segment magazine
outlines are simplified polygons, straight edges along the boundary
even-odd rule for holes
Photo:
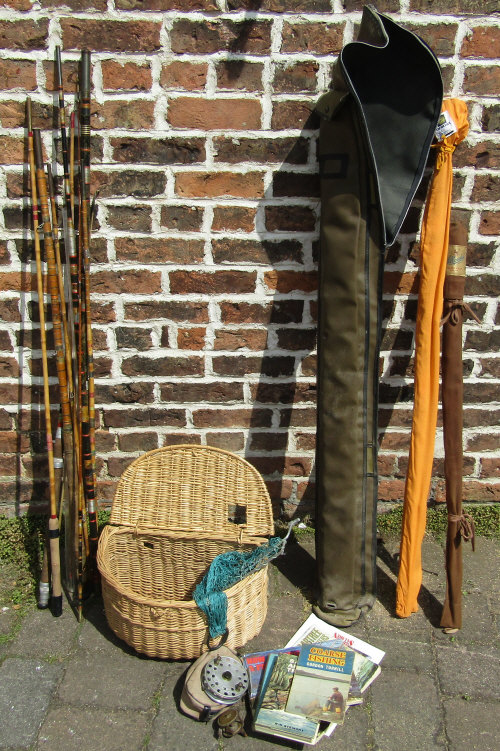
[[[299,714],[313,720],[339,724],[343,722],[347,705],[347,698],[351,681],[355,653],[348,648],[344,647],[339,639],[339,645],[330,647],[319,644],[307,644],[302,647],[298,659],[286,706],[286,711],[295,714]]]
[[[312,613],[305,622],[288,642],[284,649],[294,646],[317,643],[321,643],[325,646],[336,643],[336,640],[342,640],[343,644],[355,652],[354,663],[348,704],[359,703],[362,694],[381,672],[380,664],[384,656],[385,652],[352,635],[326,623]]]

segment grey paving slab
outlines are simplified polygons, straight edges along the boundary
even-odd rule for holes
[[[371,640],[371,644],[381,649],[386,653],[381,664],[382,670],[391,669],[396,669],[428,675],[432,677],[435,673],[434,658],[434,654],[432,646],[426,642],[408,641],[400,639],[396,640],[392,634],[388,633],[383,635],[377,633],[377,637]]]
[[[20,630],[15,639],[11,642],[7,651],[11,655],[37,657],[43,659],[62,659],[68,656],[75,647],[78,632],[80,627],[71,609],[66,605],[61,616],[54,618],[49,610],[38,610],[34,609],[29,619],[24,619]]]
[[[386,751],[423,751],[446,748],[438,693],[434,682],[429,676],[400,671],[384,670],[370,689],[370,700],[374,725],[374,731],[377,747]]]
[[[148,751],[187,751],[191,749],[197,749],[197,751],[219,751],[219,745],[211,725],[195,721],[181,713],[178,709],[178,705],[182,688],[182,677],[188,667],[189,663],[179,662],[181,663],[169,663],[161,693],[158,711],[152,725],[148,747]]]
[[[465,696],[475,699],[500,700],[500,659],[497,653],[488,652],[484,653],[476,651],[471,652],[459,647],[445,647],[437,646],[437,660],[441,689],[445,694],[457,696]]]
[[[447,733],[450,744],[450,751],[497,751],[500,747],[500,727],[498,719],[498,712],[499,708],[497,703],[484,703],[461,699],[451,699],[444,702],[444,709]]]
[[[38,660],[32,659],[6,658],[0,667],[0,748],[27,748],[35,741],[37,733],[48,709],[51,697],[56,686],[61,677],[62,667],[58,665],[44,663]]]
[[[141,751],[148,736],[150,718],[147,713],[104,709],[97,707],[88,708],[82,707],[59,706],[51,709],[41,728],[36,745],[36,751],[53,751],[57,749],[64,751]]]
[[[63,702],[84,705],[94,705],[114,709],[149,710],[162,681],[165,670],[165,663],[152,660],[137,658],[115,649],[115,653],[80,650],[75,656],[68,660],[66,673],[58,689],[58,698]]]

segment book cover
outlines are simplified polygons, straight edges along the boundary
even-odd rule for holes
[[[259,690],[265,663],[270,654],[279,654],[283,652],[297,656],[299,655],[300,647],[293,647],[284,649],[272,650],[250,653],[243,656],[243,660],[247,668],[250,682],[249,687],[249,696],[251,700],[255,699]]]
[[[287,703],[289,692],[298,658],[298,655],[285,652],[280,652],[276,657],[260,702],[260,708],[270,710],[284,710]]]
[[[289,641],[285,648],[297,645],[320,643],[333,646],[339,638],[345,647],[352,649],[356,655],[354,661],[353,672],[349,696],[349,704],[358,703],[362,694],[381,672],[380,664],[386,653],[359,638],[328,624],[311,614],[300,628]]]
[[[286,706],[286,711],[292,714],[299,714],[317,722],[324,721],[339,724],[343,722],[345,714],[354,661],[354,652],[342,646],[331,647],[315,644],[302,646],[299,656]]]

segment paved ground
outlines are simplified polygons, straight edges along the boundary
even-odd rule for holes
[[[442,633],[438,625],[444,593],[443,550],[430,536],[423,544],[424,573],[420,612],[403,621],[394,617],[396,539],[388,537],[380,542],[378,564],[379,600],[370,614],[350,631],[386,651],[381,675],[365,694],[364,705],[350,708],[343,726],[337,728],[332,737],[322,739],[317,748],[341,751],[430,751],[434,749],[498,751],[500,744],[498,715],[500,710],[500,654],[498,648],[498,625],[500,614],[499,542],[479,538],[475,554],[464,548],[464,628],[454,637]],[[22,751],[207,751],[302,748],[287,742],[278,743],[268,736],[237,737],[219,742],[211,726],[193,721],[177,711],[182,679],[188,663],[173,663],[139,657],[115,638],[107,627],[100,598],[87,604],[85,622],[78,624],[68,606],[58,620],[45,611],[30,610],[16,636],[0,646],[0,750]],[[309,590],[313,567],[313,543],[289,543],[286,555],[271,566],[268,615],[262,633],[246,646],[246,652],[283,646],[310,613]],[[8,633],[10,613],[0,615],[0,633]]]

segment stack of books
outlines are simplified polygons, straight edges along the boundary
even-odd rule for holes
[[[380,665],[385,653],[360,639],[325,623],[312,614],[283,649],[247,654],[243,658],[249,672],[254,730],[310,745],[315,745],[323,735],[331,735],[337,725],[343,722],[348,707],[362,702],[362,694],[380,673]]]

